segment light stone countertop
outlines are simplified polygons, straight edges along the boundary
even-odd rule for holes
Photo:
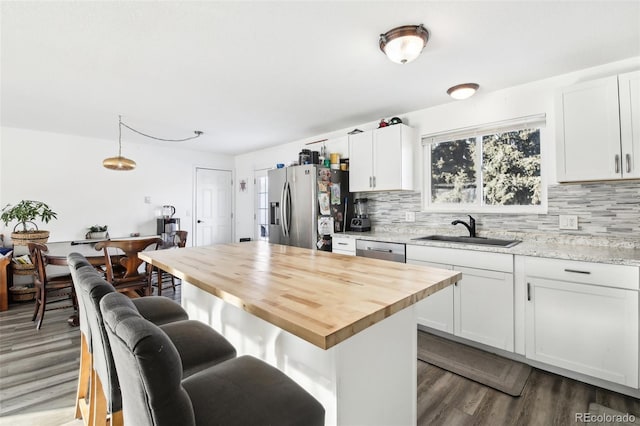
[[[361,232],[348,232],[335,235],[358,239],[401,243],[413,245],[440,247],[528,256],[612,264],[636,266],[640,266],[640,241],[636,247],[633,243],[605,245],[607,239],[600,239],[584,237],[577,238],[562,236],[551,238],[543,238],[536,234],[506,235],[480,235],[484,237],[521,240],[522,242],[511,248],[492,246],[436,241],[413,240],[413,238],[442,233],[431,230],[427,230],[419,233],[408,233],[383,231]]]

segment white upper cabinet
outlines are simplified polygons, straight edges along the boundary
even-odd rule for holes
[[[371,190],[372,180],[373,150],[373,131],[368,131],[349,136],[349,188],[350,192],[365,191]]]
[[[619,85],[620,118],[621,132],[622,161],[621,168],[624,177],[629,178],[640,178],[640,71],[637,71],[619,75],[618,79]]]
[[[640,103],[640,71],[590,81],[561,89],[558,94],[556,103],[557,115],[557,173],[559,182],[611,180],[640,177],[640,114],[638,110]]]
[[[412,128],[402,124],[398,124],[360,133],[349,136],[349,156],[350,192],[402,190],[413,190],[413,158],[414,132]]]

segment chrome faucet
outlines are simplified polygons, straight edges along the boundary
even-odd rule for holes
[[[470,215],[468,215],[469,219],[469,224],[462,220],[455,220],[450,224],[454,225],[461,224],[465,226],[469,232],[469,236],[473,238],[477,237],[476,236],[476,223],[474,218]]]

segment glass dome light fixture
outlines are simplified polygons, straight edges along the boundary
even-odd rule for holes
[[[457,100],[463,100],[468,98],[474,95],[479,88],[479,84],[473,83],[464,83],[466,84],[461,84],[451,87],[447,90],[447,94],[453,98]]]
[[[380,35],[379,44],[380,48],[392,62],[403,64],[409,63],[418,57],[426,45],[429,38],[429,31],[421,24],[419,25],[407,25],[394,28],[387,32]]]
[[[149,138],[161,141],[174,142],[181,142],[195,139],[201,136],[203,132],[198,130],[194,131],[195,136],[193,136],[181,139],[170,139],[160,138],[143,133],[122,122],[121,114],[119,116],[119,132],[118,141],[119,147],[118,156],[106,158],[103,162],[103,166],[108,169],[119,171],[126,171],[135,169],[136,165],[135,161],[122,156],[121,152],[122,144],[122,128],[123,126],[132,131],[148,138]]]

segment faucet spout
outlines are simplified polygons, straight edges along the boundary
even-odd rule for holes
[[[476,236],[476,223],[474,218],[470,215],[468,215],[469,219],[470,219],[468,225],[465,221],[461,220],[455,220],[450,224],[454,225],[461,224],[467,228],[470,237],[475,238]]]

